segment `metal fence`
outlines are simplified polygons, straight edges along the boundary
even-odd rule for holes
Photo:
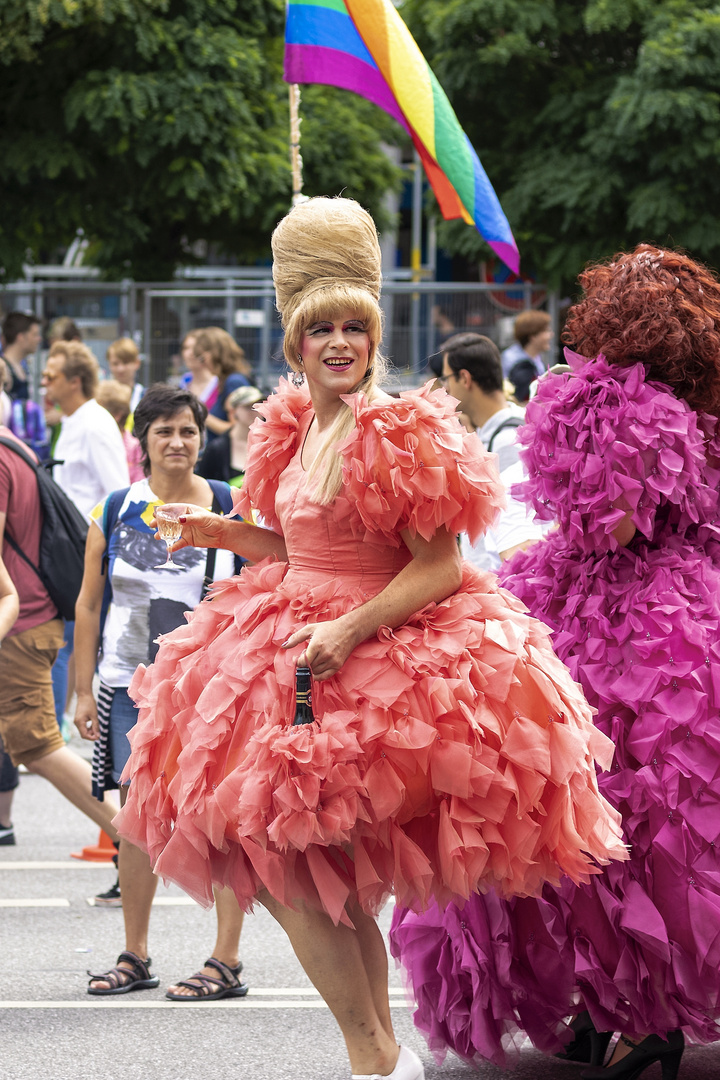
[[[224,327],[244,350],[260,386],[269,390],[286,367],[282,359],[282,335],[271,282],[266,270],[247,269],[221,281],[176,281],[167,283],[105,282],[94,280],[39,280],[19,282],[0,288],[0,312],[17,309],[35,312],[45,327],[62,314],[72,317],[103,367],[108,344],[119,336],[132,336],[143,354],[143,380],[145,384],[181,374],[180,343],[189,330],[214,325]],[[550,312],[557,342],[558,298],[540,285],[509,285],[408,280],[408,273],[384,280],[381,302],[385,313],[384,353],[390,361],[396,385],[415,386],[425,377],[428,359],[452,333],[473,331],[490,336],[501,348],[512,340],[512,319],[521,309],[544,308]],[[40,364],[36,364],[33,374],[37,386]]]

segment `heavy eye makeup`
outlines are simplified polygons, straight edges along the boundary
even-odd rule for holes
[[[319,336],[325,333],[333,332],[334,323],[317,323],[309,327],[306,331],[307,336]],[[364,334],[366,331],[365,325],[360,321],[352,321],[342,325],[343,332],[356,333]]]

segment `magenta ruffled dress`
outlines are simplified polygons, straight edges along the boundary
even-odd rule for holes
[[[520,435],[528,480],[514,490],[542,519],[557,519],[560,528],[503,567],[502,582],[553,629],[553,645],[598,711],[594,722],[617,746],[611,770],[598,778],[601,792],[621,814],[631,861],[613,864],[587,884],[546,888],[540,900],[505,901],[494,895],[476,896],[463,907],[396,913],[391,946],[406,968],[418,1001],[416,1022],[439,1054],[450,1048],[467,1060],[486,1058],[502,1066],[526,1032],[541,1050],[558,1052],[571,1035],[564,1021],[582,998],[598,1029],[661,1034],[679,1028],[699,1042],[717,1040],[720,1005],[720,594],[719,535],[720,443],[717,418],[695,413],[661,384],[647,381],[643,365],[618,369],[601,358],[589,363],[571,354],[574,373],[543,378]],[[627,548],[618,547],[610,533],[628,508],[638,533]]]
[[[400,904],[418,910],[490,888],[505,896],[536,894],[545,880],[587,881],[599,863],[625,856],[617,815],[597,792],[594,758],[608,766],[613,746],[592,724],[591,712],[580,690],[551,651],[547,630],[490,576],[466,566],[461,588],[441,603],[429,605],[395,630],[384,627],[358,646],[335,676],[312,687],[315,724],[294,728],[294,668],[303,646],[287,652],[280,645],[300,626],[337,617],[379,593],[411,559],[400,530],[429,539],[439,527],[479,535],[493,519],[503,497],[493,460],[458,423],[452,398],[427,388],[369,405],[361,395],[350,399],[357,427],[341,446],[344,482],[341,493],[329,507],[310,502],[300,451],[313,415],[307,393],[283,382],[250,432],[246,478],[238,503],[246,519],[253,509],[286,539],[289,563],[267,560],[216,586],[182,627],[163,637],[154,665],[139,669],[129,690],[140,709],[125,779],[131,779],[128,802],[116,820],[120,834],[148,851],[157,874],[175,882],[204,905],[212,902],[212,884],[231,887],[246,910],[263,888],[287,906],[303,899],[342,921],[347,898],[355,894],[366,911],[375,913],[394,889]]]

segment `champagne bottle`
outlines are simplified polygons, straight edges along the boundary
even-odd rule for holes
[[[297,667],[296,672],[296,706],[295,715],[292,726],[307,724],[315,721],[312,709],[311,674],[309,667]]]

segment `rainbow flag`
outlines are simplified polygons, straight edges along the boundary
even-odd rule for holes
[[[519,253],[509,225],[492,186],[449,101],[391,0],[289,0],[287,10],[284,77],[289,83],[321,83],[347,89],[374,102],[405,127],[417,149],[444,219],[462,218],[475,227],[500,258],[513,272],[519,273]]]

